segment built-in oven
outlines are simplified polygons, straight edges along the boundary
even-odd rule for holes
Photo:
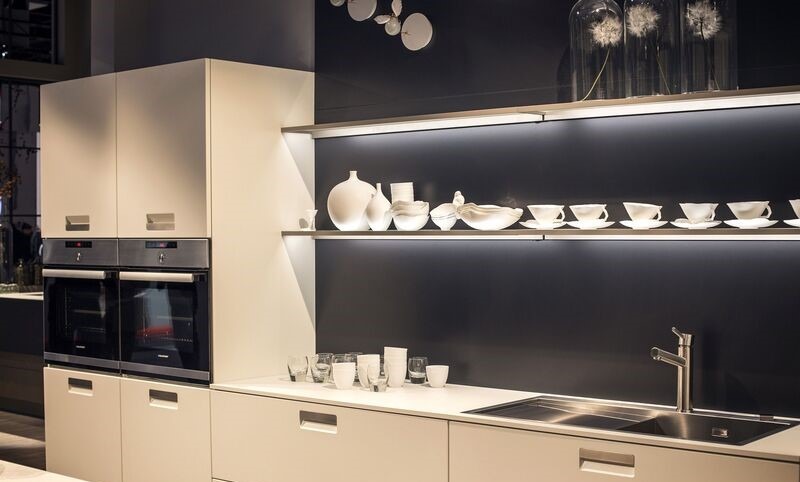
[[[121,370],[127,374],[180,380],[201,383],[210,383],[211,323],[210,296],[210,247],[208,239],[172,239],[168,240],[136,239],[121,239],[119,243],[121,267],[119,277],[120,294]]]
[[[47,362],[119,372],[118,252],[116,239],[46,239],[43,243],[44,313],[44,357]]]

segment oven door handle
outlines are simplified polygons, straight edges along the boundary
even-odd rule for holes
[[[58,278],[81,279],[102,280],[108,278],[108,272],[100,270],[79,270],[57,269],[42,269],[42,276],[46,278]]]
[[[120,272],[119,279],[123,281],[163,282],[172,283],[193,283],[195,280],[195,273],[177,273],[155,272]]]

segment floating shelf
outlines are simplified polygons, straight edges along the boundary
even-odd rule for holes
[[[335,230],[313,231],[282,231],[283,237],[303,237],[323,240],[327,239],[420,240],[453,240],[457,239],[480,240],[585,240],[736,240],[749,240],[800,241],[800,229],[792,228],[773,228],[753,230],[745,230],[730,228],[715,228],[703,230],[694,230],[663,228],[648,230],[618,229],[583,230],[565,228],[556,230],[510,229],[499,231],[458,230],[444,231],[438,230],[398,231],[392,230],[380,232],[372,231],[339,231]]]
[[[625,99],[600,100],[453,112],[436,114],[290,127],[283,128],[281,132],[309,134],[314,138],[344,137],[376,134],[492,125],[515,124],[571,119],[609,117],[742,108],[800,104],[800,86],[783,87],[656,96]]]

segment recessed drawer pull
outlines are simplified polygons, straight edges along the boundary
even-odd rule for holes
[[[149,231],[170,231],[175,230],[175,213],[148,213],[146,216],[146,229]]]
[[[93,384],[91,380],[75,378],[70,377],[68,380],[68,392],[73,394],[87,396],[93,396]]]
[[[150,389],[149,392],[149,405],[158,408],[163,408],[177,410],[178,408],[178,393],[172,392]]]
[[[71,216],[65,216],[65,231],[90,231],[90,215],[73,215]]]
[[[579,453],[579,467],[581,471],[600,474],[631,478],[635,478],[635,456],[630,454],[622,454],[593,450],[580,448]]]
[[[332,434],[336,434],[338,430],[337,421],[337,416],[335,415],[304,411],[301,410],[299,414],[300,425],[300,429],[309,431]]]

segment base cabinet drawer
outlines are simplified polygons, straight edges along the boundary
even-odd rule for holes
[[[210,481],[211,475],[210,399],[208,389],[133,379],[122,379],[122,465],[124,482],[187,482]]]
[[[122,481],[121,462],[120,406],[120,379],[116,376],[44,367],[46,459],[47,470],[90,482],[118,482]]]
[[[317,480],[328,482],[377,481],[386,482],[448,482],[447,455],[448,429],[446,421],[429,419],[223,392],[211,390],[213,478],[238,482],[305,482]]]
[[[544,433],[450,422],[450,482],[620,482],[631,479],[640,482],[708,482],[713,481],[736,482],[797,482],[800,478],[800,466],[794,464],[647,446],[626,443],[610,442]]]

